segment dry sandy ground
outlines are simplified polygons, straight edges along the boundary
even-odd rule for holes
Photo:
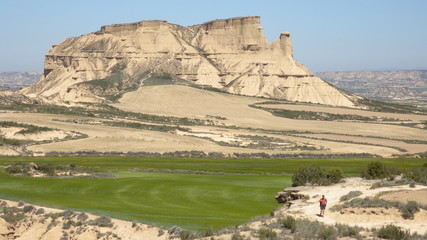
[[[133,224],[132,222],[115,219],[112,219],[113,227],[106,227],[90,226],[86,224],[82,226],[72,226],[68,229],[66,229],[62,225],[68,221],[60,217],[56,221],[58,222],[52,227],[50,227],[52,221],[51,218],[45,218],[43,214],[37,215],[32,212],[26,214],[26,219],[14,225],[9,224],[2,218],[0,218],[0,240],[8,240],[12,239],[23,240],[47,240],[62,239],[65,232],[70,240],[86,240],[109,239],[136,240],[144,239],[163,240],[169,239],[169,235],[167,231],[160,228],[139,223]],[[63,210],[41,207],[45,210],[45,214],[63,212]],[[5,200],[9,207],[18,206],[18,202],[9,201]],[[98,216],[87,214],[89,218],[86,221],[98,218]],[[34,206],[38,209],[41,206]],[[112,237],[113,233],[116,237]]]
[[[125,94],[118,104],[113,105],[124,110],[154,114],[161,115],[169,115],[187,117],[203,118],[207,115],[220,116],[228,119],[223,122],[229,125],[276,130],[286,130],[307,131],[323,133],[330,133],[349,134],[367,136],[381,136],[389,138],[424,140],[427,135],[427,131],[413,128],[389,125],[349,122],[316,121],[310,120],[298,120],[276,117],[268,112],[247,106],[257,102],[263,102],[265,99],[246,97],[214,92],[205,91],[189,87],[176,85],[164,85],[162,86],[151,86],[141,87],[136,91]]]
[[[87,151],[93,151],[107,152],[116,151],[123,152],[132,151],[163,152],[191,150],[197,150],[209,152],[222,152],[226,153],[241,152],[260,152],[255,150],[228,147],[219,145],[207,140],[185,136],[181,136],[165,132],[161,132],[135,129],[96,125],[84,124],[76,124],[65,122],[53,121],[53,119],[68,120],[72,120],[76,117],[44,114],[18,113],[0,114],[0,121],[12,121],[56,128],[68,131],[75,130],[88,135],[88,138],[69,141],[35,145],[28,147],[28,149],[37,152],[63,151],[64,152]],[[83,118],[79,117],[79,119],[89,119]]]
[[[108,152],[112,151],[123,152],[167,152],[196,150],[205,152],[242,153],[264,152],[269,153],[298,153],[305,152],[318,154],[361,153],[375,154],[387,157],[397,154],[423,152],[427,151],[427,144],[407,144],[400,140],[427,140],[427,131],[422,129],[391,125],[354,122],[344,122],[299,120],[277,117],[266,111],[249,107],[250,104],[266,101],[261,98],[247,97],[208,91],[179,85],[164,85],[162,86],[144,86],[136,91],[125,94],[116,107],[126,110],[158,115],[199,118],[213,120],[224,127],[196,126],[191,126],[193,134],[179,134],[175,132],[161,132],[88,124],[83,122],[79,124],[73,123],[73,120],[87,120],[91,118],[31,113],[25,113],[7,112],[0,114],[0,121],[13,121],[55,128],[65,131],[76,131],[88,135],[88,138],[63,142],[58,142],[28,146],[28,149],[39,155],[52,151],[64,152],[91,151]],[[222,146],[217,143],[222,140],[231,141],[237,134],[246,134],[268,136],[307,145],[314,146],[317,150],[291,149],[259,149]],[[316,134],[302,135],[284,135],[279,132],[275,133],[251,130],[247,128],[264,130],[312,132]],[[0,149],[1,153],[15,154],[16,151],[9,149]],[[313,106],[299,105],[289,105],[299,109]],[[325,136],[326,139],[311,139],[306,137],[316,137]],[[370,114],[378,114],[360,110],[352,110]],[[354,143],[338,142],[343,140],[358,142]],[[70,122],[53,121],[53,119],[66,120]],[[402,152],[395,148],[407,149],[407,152]],[[241,128],[227,128],[223,126],[236,126]],[[418,116],[408,115],[407,119]],[[320,107],[332,110],[336,108]],[[209,137],[212,139],[204,139],[200,137]],[[373,146],[378,143],[384,146]],[[389,138],[395,140],[387,140],[383,138]]]
[[[386,156],[401,153],[395,149],[386,147],[337,142],[303,138],[278,134],[268,134],[245,130],[210,127],[195,126],[191,127],[194,132],[199,132],[220,135],[237,135],[241,134],[250,135],[257,135],[273,137],[295,142],[310,144],[326,150],[306,151],[296,150],[288,151],[242,148],[221,146],[212,141],[190,136],[182,136],[172,133],[133,129],[98,125],[84,124],[76,124],[68,122],[58,121],[52,119],[67,120],[72,120],[76,119],[87,120],[90,118],[55,115],[31,113],[9,113],[0,115],[0,121],[13,121],[41,126],[46,126],[60,129],[66,131],[76,131],[88,135],[88,138],[62,142],[58,142],[29,146],[28,149],[39,153],[44,153],[52,151],[72,152],[79,151],[94,151],[107,152],[114,151],[123,152],[132,151],[136,152],[140,151],[157,152],[184,151],[198,150],[208,152],[221,152],[226,153],[243,152],[290,153],[312,152],[321,153],[346,153],[350,152],[359,153],[370,153]],[[3,152],[11,154],[16,152],[6,148]]]
[[[408,154],[409,153],[419,153],[427,150],[427,144],[416,144],[406,143],[402,141],[385,139],[368,137],[352,136],[339,135],[331,134],[299,134],[299,136],[303,136],[312,137],[320,139],[327,139],[343,141],[349,141],[357,143],[366,143],[378,145],[392,146],[398,148],[406,149]]]
[[[390,201],[396,201],[404,203],[406,203],[409,201],[415,201],[419,203],[419,204],[426,205],[427,207],[427,190],[421,190],[417,191],[411,190],[404,190],[402,191],[396,191],[390,192],[380,196],[380,198]]]
[[[416,214],[414,220],[406,220],[401,217],[401,213],[396,209],[391,210],[379,209],[369,209],[365,212],[360,209],[352,209],[353,213],[347,211],[344,215],[339,212],[326,211],[324,218],[318,216],[319,212],[319,200],[323,194],[328,200],[328,209],[340,203],[340,197],[347,194],[351,191],[360,191],[364,194],[358,197],[362,198],[367,197],[372,197],[376,196],[382,192],[397,191],[390,195],[388,195],[382,197],[391,200],[398,195],[401,199],[424,202],[426,197],[427,186],[418,185],[414,188],[410,188],[408,185],[370,189],[375,180],[364,180],[360,178],[347,178],[345,182],[330,186],[301,187],[301,193],[310,196],[310,200],[306,201],[300,200],[296,200],[290,209],[283,207],[279,212],[301,218],[306,218],[329,224],[341,223],[356,226],[371,228],[379,228],[387,224],[393,224],[421,234],[427,233],[427,211],[422,210]],[[412,194],[408,194],[404,191],[408,191]],[[420,201],[423,197],[424,200]]]

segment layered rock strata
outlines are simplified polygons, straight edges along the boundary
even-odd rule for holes
[[[143,85],[145,80],[153,74],[171,75],[197,85],[205,85],[223,90],[229,93],[331,105],[354,107],[357,98],[330,85],[318,78],[294,59],[290,34],[286,32],[281,34],[279,38],[270,44],[266,39],[258,17],[243,17],[212,21],[188,27],[184,27],[162,21],[143,21],[135,23],[104,26],[99,31],[78,37],[69,38],[59,44],[53,46],[45,58],[44,74],[40,81],[21,92],[29,96],[43,98],[50,101],[95,102],[105,101],[105,96],[131,90]]]

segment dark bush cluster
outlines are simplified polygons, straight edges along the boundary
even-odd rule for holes
[[[293,186],[302,186],[307,184],[322,185],[329,185],[334,183],[338,183],[344,176],[342,170],[339,168],[335,168],[328,170],[322,170],[319,166],[311,165],[313,166],[305,167],[301,168],[293,174],[292,179]]]
[[[113,224],[110,217],[107,217],[103,216],[96,219],[88,221],[88,225],[102,227],[113,227]]]
[[[382,163],[378,161],[373,161],[368,164],[367,170],[366,168],[361,174],[361,177],[367,179],[382,179],[386,178],[391,180],[395,178],[395,176],[401,174],[401,171],[394,167],[385,165]]]

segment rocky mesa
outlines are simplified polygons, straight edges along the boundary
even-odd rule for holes
[[[30,97],[39,97],[51,102],[102,102],[116,100],[125,92],[135,90],[144,85],[169,81],[177,81],[198,86],[207,86],[234,94],[316,103],[337,106],[355,107],[358,98],[330,85],[314,75],[306,68],[294,59],[290,33],[286,32],[280,34],[279,38],[271,43],[267,41],[260,23],[260,17],[252,16],[210,21],[199,25],[185,27],[162,21],[143,21],[134,23],[103,26],[99,31],[78,37],[72,37],[52,47],[45,57],[44,74],[37,83],[21,92]]]

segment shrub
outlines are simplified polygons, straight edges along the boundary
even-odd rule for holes
[[[380,179],[387,178],[391,180],[393,180],[396,175],[400,174],[400,172],[397,168],[389,166],[387,166],[382,163],[378,161],[373,161],[368,164],[368,165],[367,169],[362,172],[361,177],[367,179]]]
[[[386,226],[381,227],[377,233],[377,236],[380,238],[388,239],[393,240],[399,240],[408,239],[410,235],[409,236],[409,232],[404,230],[401,228],[391,224]]]
[[[5,172],[6,172],[10,174],[24,173],[22,167],[19,166],[15,164],[10,165],[9,167],[5,168]]]
[[[65,230],[70,229],[70,227],[75,225],[75,222],[71,221],[73,220],[69,220],[63,223],[63,227],[61,227]]]
[[[296,229],[296,222],[295,218],[292,217],[292,216],[288,216],[283,220],[280,222],[282,223],[284,228],[292,230],[291,231],[291,233],[295,233]]]
[[[338,232],[338,236],[343,237],[355,237],[359,236],[360,228],[358,227],[352,227],[347,225],[341,224],[335,224],[335,228],[336,228]]]
[[[233,234],[231,238],[231,240],[244,240],[244,237],[239,233],[237,232]]]
[[[88,219],[88,215],[87,214],[82,212],[83,213],[79,213],[77,217],[77,220],[83,222],[84,222]]]
[[[410,171],[406,172],[404,175],[405,178],[411,179],[419,183],[426,184],[427,184],[427,167],[422,167],[424,168],[415,168]]]
[[[262,240],[276,240],[277,238],[277,233],[271,229],[265,228],[260,228],[258,232],[259,234],[259,239]]]
[[[11,224],[15,225],[20,221],[25,218],[25,215],[23,213],[17,212],[7,212],[2,216],[1,216],[5,221]]]
[[[56,169],[55,165],[51,164],[42,164],[44,165],[39,165],[38,170],[48,175],[49,176],[53,176],[55,175],[55,171]]]
[[[35,209],[34,206],[30,205],[27,205],[29,206],[25,206],[23,209],[23,212],[26,213],[33,211]]]
[[[299,169],[293,174],[292,179],[293,186],[302,186],[307,184],[328,185],[339,182],[343,177],[343,173],[341,169],[337,168],[331,169],[326,171],[319,168],[319,166],[314,165],[306,167],[303,167]]]
[[[184,230],[182,231],[181,231],[179,235],[181,240],[192,240],[196,238],[197,237],[195,233],[191,231]]]
[[[326,178],[332,183],[338,183],[341,179],[345,178],[344,177],[343,171],[339,168],[332,168],[334,169],[327,170],[326,173]]]
[[[297,219],[296,222],[296,230],[297,236],[303,239],[313,239],[314,237],[319,235],[326,227],[324,224],[317,221],[312,221],[305,219]]]
[[[332,239],[336,239],[336,237],[337,233],[334,227],[329,226],[322,230],[319,234],[319,238],[321,239],[328,240]]]
[[[420,208],[417,202],[413,201],[409,201],[407,204],[400,208],[401,214],[402,212],[402,217],[405,219],[414,219],[414,214],[420,210]]]
[[[343,202],[341,201],[346,201],[352,198],[357,197],[363,194],[361,191],[350,191],[349,193],[340,197],[340,201]]]
[[[44,208],[41,208],[37,209],[38,210],[34,213],[37,215],[44,214],[45,212]]]

